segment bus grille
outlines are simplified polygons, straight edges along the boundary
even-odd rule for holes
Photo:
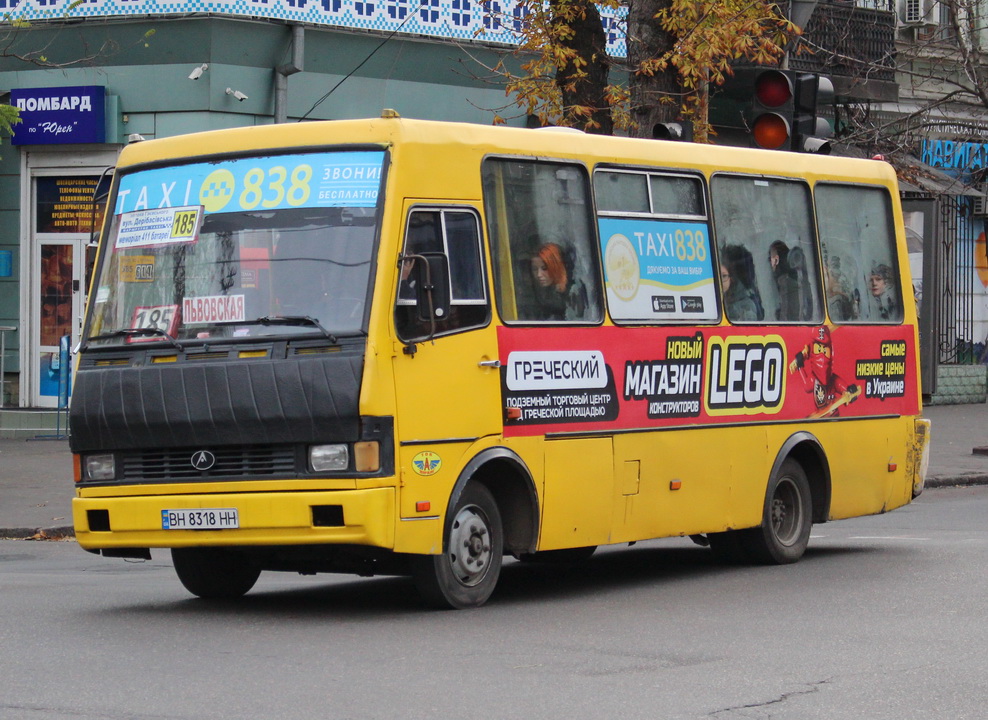
[[[120,466],[122,474],[118,479],[125,481],[170,481],[187,479],[196,480],[209,480],[221,478],[238,478],[251,479],[297,475],[295,447],[290,445],[254,445],[247,447],[210,449],[215,457],[215,464],[207,470],[198,470],[192,464],[192,456],[198,450],[185,448],[135,452],[124,452],[120,454]]]

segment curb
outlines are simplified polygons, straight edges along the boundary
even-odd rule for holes
[[[924,487],[929,488],[956,487],[961,486],[988,485],[988,474],[982,473],[967,474],[948,476],[939,476],[926,479]]]
[[[0,539],[33,540],[60,540],[74,538],[74,526],[55,526],[57,527],[37,528],[0,528]]]

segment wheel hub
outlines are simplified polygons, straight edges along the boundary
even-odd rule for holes
[[[488,569],[491,557],[490,531],[485,517],[476,506],[464,506],[453,520],[450,536],[448,558],[454,574],[460,583],[467,586],[474,586],[482,580]]]
[[[784,477],[777,486],[772,500],[770,512],[772,530],[779,542],[786,546],[791,545],[797,540],[802,522],[801,514],[802,507],[799,489],[795,483]]]

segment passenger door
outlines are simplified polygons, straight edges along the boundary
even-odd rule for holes
[[[450,310],[436,315],[432,324],[416,303],[419,292],[415,260],[400,262],[399,287],[395,289],[394,318],[399,339],[394,348],[394,370],[397,410],[396,435],[405,444],[398,447],[399,467],[404,474],[417,467],[412,461],[422,452],[435,453],[440,464],[451,466],[473,440],[502,431],[502,415],[496,334],[491,324],[490,296],[487,284],[479,213],[471,206],[408,203],[406,207],[402,256],[444,253],[448,261],[448,278],[433,279],[449,283]],[[447,476],[441,482],[448,488],[456,478]],[[408,510],[402,502],[403,516]]]

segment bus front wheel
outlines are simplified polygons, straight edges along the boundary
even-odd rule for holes
[[[804,468],[796,461],[790,457],[782,463],[778,471],[771,479],[767,490],[761,526],[744,531],[740,537],[742,546],[752,559],[763,564],[785,564],[797,562],[807,549],[812,524],[810,487]]]
[[[243,596],[254,586],[261,572],[259,567],[238,555],[222,549],[214,548],[173,548],[171,552],[174,568],[183,586],[194,595],[206,599],[234,599]]]
[[[500,573],[503,550],[503,532],[500,514],[495,500],[485,486],[472,482],[465,488],[453,510],[453,516],[446,534],[443,554],[414,557],[412,569],[416,585],[425,602],[433,607],[462,609],[482,606],[493,592]]]

